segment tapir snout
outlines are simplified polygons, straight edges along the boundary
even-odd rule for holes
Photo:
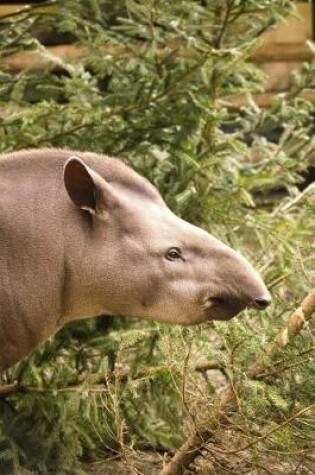
[[[251,308],[259,310],[264,310],[271,304],[271,298],[270,294],[258,273],[241,254],[226,246],[226,248],[218,257],[218,267],[217,271],[218,287],[218,291],[214,295],[209,297],[208,306],[208,314],[211,319],[224,320],[230,319],[246,308]],[[230,284],[226,285],[227,281]]]
[[[205,231],[184,221],[173,215],[166,219],[166,215],[159,218],[158,222],[163,235],[167,235],[172,228],[172,239],[176,239],[177,234],[181,236],[179,247],[182,259],[182,266],[178,268],[173,267],[173,272],[178,271],[178,275],[184,271],[185,277],[181,276],[181,285],[183,292],[182,299],[189,317],[185,319],[185,312],[184,308],[175,323],[188,324],[198,323],[209,320],[229,320],[246,308],[265,309],[271,302],[271,296],[260,276],[250,263],[240,254]],[[192,316],[192,311],[188,312],[190,302],[186,296],[200,292],[200,301],[199,314]],[[176,292],[173,292],[173,299],[176,299]],[[180,309],[180,301],[175,304]],[[177,311],[173,310],[172,314],[173,318]]]
[[[265,309],[270,302],[270,295],[260,277],[245,258],[203,230],[181,219],[171,212],[154,186],[120,161],[103,155],[62,150],[27,150],[0,157],[0,238],[1,242],[0,267],[0,372],[26,355],[50,337],[68,321],[104,314],[112,315],[121,314],[169,323],[190,325],[215,319],[230,319],[246,307]]]

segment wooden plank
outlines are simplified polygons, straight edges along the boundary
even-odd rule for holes
[[[293,78],[292,73],[300,71],[302,67],[303,63],[301,62],[295,62],[277,62],[259,63],[260,69],[264,72],[266,77],[263,84],[265,92],[269,92],[271,91],[276,92],[288,90],[292,84]]]
[[[246,106],[250,105],[250,101],[249,97],[245,94],[238,95],[234,95],[223,97],[217,100],[217,104],[225,107],[239,109]],[[265,92],[267,93],[253,94],[252,99],[259,107],[264,108],[269,107],[273,101],[280,95],[269,92]],[[307,90],[300,93],[299,97],[305,100],[315,103],[315,91],[311,90]],[[286,95],[283,92],[282,95]]]
[[[271,43],[273,44],[286,42],[287,43],[304,43],[307,39],[311,39],[314,34],[312,22],[312,10],[314,7],[311,2],[305,1],[307,2],[296,4],[296,13],[292,14],[285,18],[274,28],[263,35],[265,45]]]
[[[0,5],[0,20],[1,18],[1,17],[24,9],[26,5],[12,5],[7,4],[3,5]]]
[[[251,60],[256,63],[262,63],[275,61],[276,62],[297,62],[310,61],[313,56],[309,48],[306,43],[290,43],[283,42],[281,43],[269,43],[264,45],[256,50],[251,56]]]
[[[38,70],[42,70],[52,66],[54,66],[53,70],[63,70],[62,61],[58,65],[58,59],[63,60],[70,60],[81,59],[89,56],[90,53],[88,48],[75,46],[76,45],[61,45],[57,46],[45,47],[46,55],[41,52],[33,51],[19,53],[5,57],[0,59],[0,67],[15,71],[19,71],[27,69]],[[127,52],[115,47],[107,46],[102,48],[104,55],[121,56],[128,56]]]
[[[22,14],[29,11],[33,6],[33,9],[36,8],[36,12],[49,12],[53,13],[57,11],[59,7],[56,5],[50,4],[52,5],[41,3],[43,2],[35,2],[27,4],[22,2],[13,2],[5,4],[0,5],[0,24],[2,20],[3,22],[3,18],[10,20],[10,15],[12,15],[12,20],[13,22],[13,17],[19,14],[19,12]]]
[[[18,71],[30,68],[37,70],[42,70],[54,64],[53,58],[49,60],[49,55],[53,55],[57,58],[68,60],[80,59],[88,56],[89,52],[87,48],[73,45],[61,45],[57,46],[46,47],[47,57],[37,51],[18,53],[1,59],[0,66],[8,69]],[[249,58],[256,63],[279,62],[297,62],[310,61],[313,57],[309,48],[304,44],[280,44],[276,45],[270,45],[266,48],[257,51]],[[124,57],[128,57],[129,53],[125,50],[112,46],[105,46],[101,48],[104,55],[108,55]],[[184,57],[192,56],[193,52],[187,50],[180,53]],[[62,65],[56,65],[56,69],[62,70]]]

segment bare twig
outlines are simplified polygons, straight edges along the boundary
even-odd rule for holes
[[[226,366],[224,362],[223,361],[215,360],[199,360],[195,365],[195,370],[202,373],[209,370],[221,370],[225,368]]]

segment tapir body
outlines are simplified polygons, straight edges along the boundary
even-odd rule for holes
[[[265,308],[270,302],[270,296],[258,274],[242,256],[206,232],[179,218],[170,211],[154,186],[119,160],[97,154],[50,149],[21,151],[0,156],[0,373],[29,353],[50,337],[68,321],[103,314],[122,314],[169,323],[194,324],[213,319],[229,319],[247,306]]]

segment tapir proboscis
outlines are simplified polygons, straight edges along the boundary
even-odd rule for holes
[[[110,315],[121,314],[175,324],[190,325],[217,319],[229,320],[246,307],[264,309],[270,304],[270,295],[259,275],[244,257],[205,231],[177,217],[166,205],[156,188],[149,182],[119,160],[98,154],[52,149],[17,151],[0,157],[0,373],[28,354],[53,335],[67,322],[103,314]]]

